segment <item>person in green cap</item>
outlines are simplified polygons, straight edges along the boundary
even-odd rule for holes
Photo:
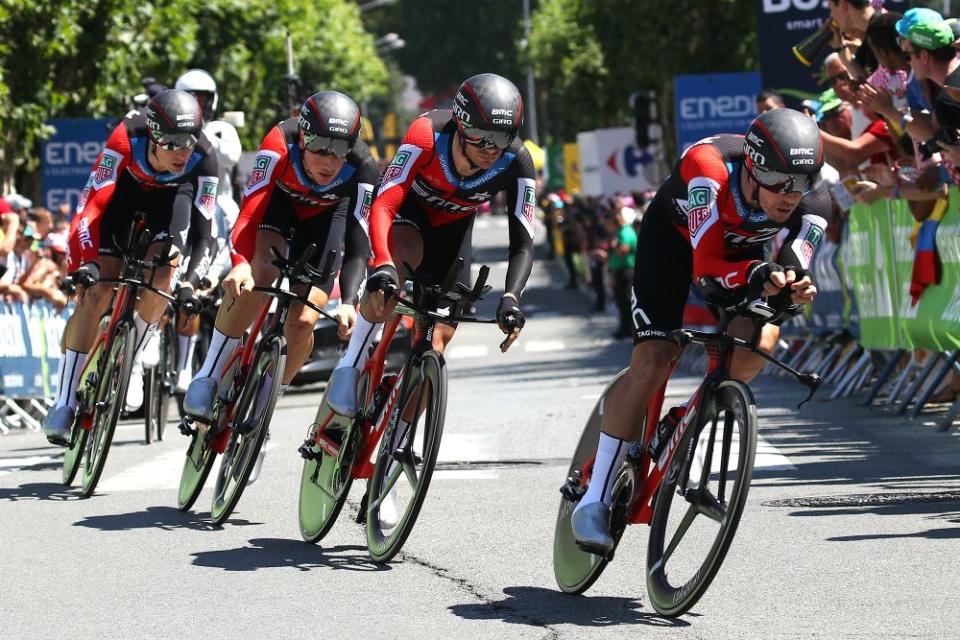
[[[927,9],[910,9],[896,24],[896,29],[900,37],[900,48],[908,60],[915,77],[920,80],[930,80],[942,87],[947,76],[960,67],[955,46],[956,36],[950,20],[946,20],[937,12]]]

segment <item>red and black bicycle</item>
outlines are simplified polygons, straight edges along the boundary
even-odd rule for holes
[[[682,348],[694,342],[705,346],[709,362],[706,377],[689,401],[685,414],[661,447],[650,447],[658,426],[666,389],[666,382],[650,401],[642,417],[645,427],[641,441],[634,443],[615,481],[611,514],[611,531],[618,544],[628,524],[650,524],[647,558],[647,590],[652,605],[663,616],[679,616],[694,606],[709,586],[724,559],[744,509],[753,472],[757,438],[757,412],[753,394],[746,384],[730,378],[729,369],[735,349],[746,349],[791,374],[809,389],[808,402],[821,382],[817,373],[800,373],[758,349],[762,327],[778,314],[763,301],[718,299],[719,291],[707,295],[721,317],[718,334],[681,329],[671,336]],[[573,536],[569,518],[589,483],[607,394],[622,380],[625,369],[608,385],[591,414],[572,459],[562,494],[555,530],[553,561],[557,584],[566,593],[582,594],[595,582],[614,555],[601,556],[580,548]],[[754,321],[754,334],[748,342],[725,334],[731,319],[742,315]]]
[[[301,480],[299,504],[299,528],[305,541],[316,542],[328,534],[345,502],[353,479],[368,479],[367,488],[357,521],[365,524],[369,555],[377,562],[387,562],[399,552],[413,528],[426,495],[440,449],[446,406],[447,375],[444,357],[431,345],[436,322],[465,322],[496,323],[496,319],[482,319],[458,313],[458,307],[478,301],[491,288],[484,285],[490,269],[483,265],[472,289],[456,281],[464,263],[460,259],[441,286],[415,278],[413,299],[395,294],[399,302],[373,354],[361,373],[358,386],[359,410],[353,420],[334,413],[327,404],[325,396],[300,452],[305,460]],[[403,316],[415,319],[414,345],[400,372],[385,374],[384,360]],[[449,307],[450,313],[436,311]]]

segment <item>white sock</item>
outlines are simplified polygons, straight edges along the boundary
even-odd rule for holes
[[[57,409],[64,406],[75,408],[77,404],[76,395],[88,354],[67,349],[64,354],[61,366],[56,404]]]
[[[145,347],[153,332],[158,327],[158,322],[148,323],[139,316],[139,314],[134,314],[135,334],[135,342],[136,346],[134,358],[134,363],[139,361]]]
[[[360,313],[357,317],[357,321],[347,347],[337,364],[335,368],[350,367],[361,369],[369,356],[369,346],[373,338],[378,335],[378,329],[382,327],[382,323],[371,323]]]
[[[209,348],[203,365],[194,377],[194,380],[204,377],[209,377],[214,379],[219,382],[222,378],[224,366],[233,353],[240,342],[240,337],[234,338],[225,335],[218,329],[214,328]]]
[[[198,335],[188,336],[178,335],[178,354],[177,371],[178,373],[187,369],[192,360],[194,352],[198,339]]]
[[[602,501],[606,505],[610,506],[612,499],[612,492],[616,477],[631,443],[601,432],[596,457],[587,491],[578,504],[575,510],[588,504]]]

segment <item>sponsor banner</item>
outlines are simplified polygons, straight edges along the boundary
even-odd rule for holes
[[[624,127],[583,132],[577,136],[582,184],[582,192],[588,195],[611,196],[618,192],[625,193],[655,189],[659,186],[662,172],[660,165],[648,149],[640,149],[634,144],[635,130],[631,127]]]
[[[960,207],[960,197],[956,188],[951,188],[948,212],[938,226],[936,241],[943,265],[942,283],[926,288],[917,305],[912,306],[909,291],[914,255],[911,239],[915,224],[906,202],[901,200],[882,200],[870,205],[857,205],[851,208],[849,233],[843,248],[845,270],[853,289],[859,314],[861,341],[867,348],[923,348],[945,351],[960,348]]]
[[[0,394],[7,397],[24,398],[49,396],[56,392],[58,367],[62,356],[60,344],[72,307],[59,312],[47,302],[38,302],[28,305],[21,304],[0,304]]]
[[[546,190],[553,192],[565,187],[564,174],[564,156],[562,144],[551,144],[546,146],[546,162],[544,172],[544,177]]]
[[[41,149],[41,169],[43,206],[52,209],[65,202],[70,204],[71,209],[76,209],[85,185],[110,133],[108,126],[114,121],[104,118],[82,118],[78,119],[49,119],[45,123],[55,129],[54,135],[44,142]]]
[[[756,95],[761,89],[760,73],[752,72],[718,73],[694,75],[679,75],[674,77],[675,117],[678,149],[682,152],[699,140],[720,133],[744,134],[756,114]]]
[[[819,94],[822,88],[818,87],[816,78],[819,74],[821,64],[830,47],[825,47],[818,57],[810,61],[812,66],[804,66],[793,53],[793,47],[820,29],[824,22],[830,19],[828,0],[755,0],[758,39],[763,87],[781,93],[790,102],[798,102],[808,95]],[[902,13],[911,7],[906,0],[885,0],[884,9]]]

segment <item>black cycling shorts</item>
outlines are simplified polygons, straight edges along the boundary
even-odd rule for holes
[[[653,339],[670,340],[669,333],[682,327],[684,312],[692,280],[693,260],[692,247],[668,217],[652,207],[643,218],[638,236],[632,291],[632,315],[635,343]],[[757,259],[764,260],[763,248],[738,255],[737,260]]]
[[[258,229],[273,231],[284,237],[287,241],[291,258],[299,258],[311,243],[315,243],[318,247],[308,263],[315,268],[324,269],[330,248],[336,248],[336,257],[329,275],[319,288],[329,295],[342,262],[342,245],[345,226],[345,215],[334,215],[334,209],[305,219],[298,218],[288,197],[275,188]],[[344,199],[338,206],[343,208],[344,213],[348,202]]]
[[[423,211],[409,199],[401,207],[393,222],[395,226],[403,225],[410,226],[418,230],[421,236],[423,245],[423,259],[414,272],[416,276],[429,279],[432,283],[439,284],[444,282],[458,258],[463,258],[463,265],[456,280],[468,285],[471,281],[472,243],[472,232],[475,216],[468,216],[444,225],[433,226]]]
[[[139,187],[137,182],[131,179],[120,179],[110,200],[101,217],[99,225],[100,235],[99,255],[121,257],[129,237],[130,228],[136,213],[141,212],[146,215],[146,227],[151,233],[154,241],[160,241],[183,230],[170,228],[172,219],[172,212],[177,189],[173,188],[145,191]]]

